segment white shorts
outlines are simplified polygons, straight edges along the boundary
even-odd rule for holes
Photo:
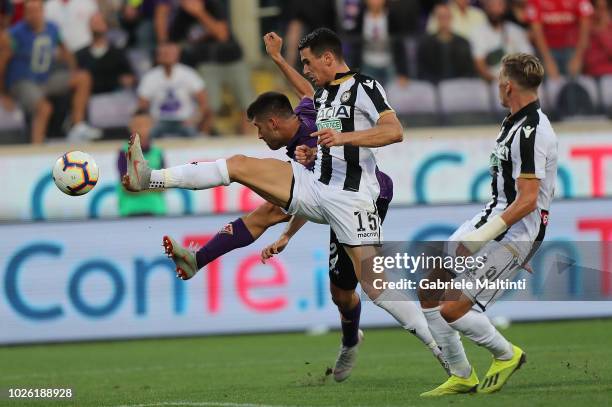
[[[484,264],[480,267],[467,270],[461,273],[456,271],[454,281],[471,282],[471,288],[463,287],[462,292],[484,311],[488,306],[493,304],[505,291],[501,286],[501,282],[512,282],[521,270],[525,257],[512,246],[502,239],[500,242],[494,241],[489,242],[479,251],[472,256],[481,257]],[[466,221],[450,237],[445,250],[447,255],[455,256],[456,250],[462,236],[476,229],[470,221]]]
[[[382,244],[382,228],[375,201],[368,192],[353,192],[331,187],[320,182],[315,178],[314,173],[295,161],[291,161],[294,180],[291,198],[286,212],[291,215],[296,215],[304,217],[312,222],[330,225],[340,243],[351,246]]]

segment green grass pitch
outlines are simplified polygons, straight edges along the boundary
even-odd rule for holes
[[[511,379],[502,392],[492,395],[461,395],[432,400],[419,398],[419,393],[433,388],[444,380],[444,374],[427,351],[408,333],[399,329],[368,330],[360,352],[358,365],[346,382],[337,384],[325,372],[334,362],[339,343],[339,332],[318,336],[307,336],[303,334],[279,334],[192,338],[12,347],[0,348],[0,388],[14,387],[29,388],[72,387],[76,397],[70,401],[0,400],[0,405],[29,406],[204,406],[237,407],[290,406],[457,406],[472,405],[495,406],[612,406],[612,320],[583,321],[515,324],[503,332],[509,339],[524,348],[528,356],[527,363]],[[481,378],[490,364],[489,353],[465,341],[468,355]]]

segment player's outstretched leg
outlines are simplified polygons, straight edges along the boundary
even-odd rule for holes
[[[136,133],[131,137],[127,155],[128,172],[122,180],[123,185],[130,191],[142,191],[147,189],[170,188],[178,188],[200,190],[221,186],[226,186],[233,182],[237,182],[251,189],[267,201],[277,206],[286,207],[291,199],[291,187],[293,176],[292,164],[276,159],[260,159],[239,155],[235,155],[227,159],[220,159],[213,162],[199,162],[158,170],[150,170],[147,164],[139,162],[144,159],[140,146],[139,137]]]

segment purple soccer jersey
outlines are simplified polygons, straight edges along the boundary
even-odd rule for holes
[[[310,135],[317,131],[316,122],[316,116],[317,112],[314,108],[314,104],[312,99],[305,97],[300,102],[294,111],[300,120],[301,124],[297,132],[287,144],[287,155],[293,160],[295,160],[295,150],[300,145],[306,145],[312,148],[317,146],[317,138]],[[312,170],[314,167],[314,161],[308,165],[308,169]]]

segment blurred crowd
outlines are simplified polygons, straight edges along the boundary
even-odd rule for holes
[[[223,109],[225,92],[232,95],[233,111],[240,112],[231,133],[244,134],[251,132],[244,111],[254,96],[252,77],[253,64],[247,62],[243,47],[234,33],[242,28],[231,24],[229,0],[0,0],[0,137],[13,127],[18,127],[23,141],[42,143],[49,137],[67,137],[71,142],[100,139],[112,128],[126,128],[134,111],[146,111],[154,119],[150,137],[219,135],[217,120]],[[415,82],[426,82],[434,86],[461,77],[493,84],[497,76],[502,55],[513,52],[525,52],[538,54],[545,65],[549,81],[563,80],[579,89],[581,85],[572,78],[591,77],[598,88],[598,97],[608,91],[602,79],[612,74],[612,0],[357,0],[259,0],[257,7],[274,11],[259,19],[260,34],[276,29],[285,39],[285,57],[299,68],[297,42],[307,32],[321,26],[332,28],[342,36],[349,65],[375,78],[399,92],[408,91]]]

